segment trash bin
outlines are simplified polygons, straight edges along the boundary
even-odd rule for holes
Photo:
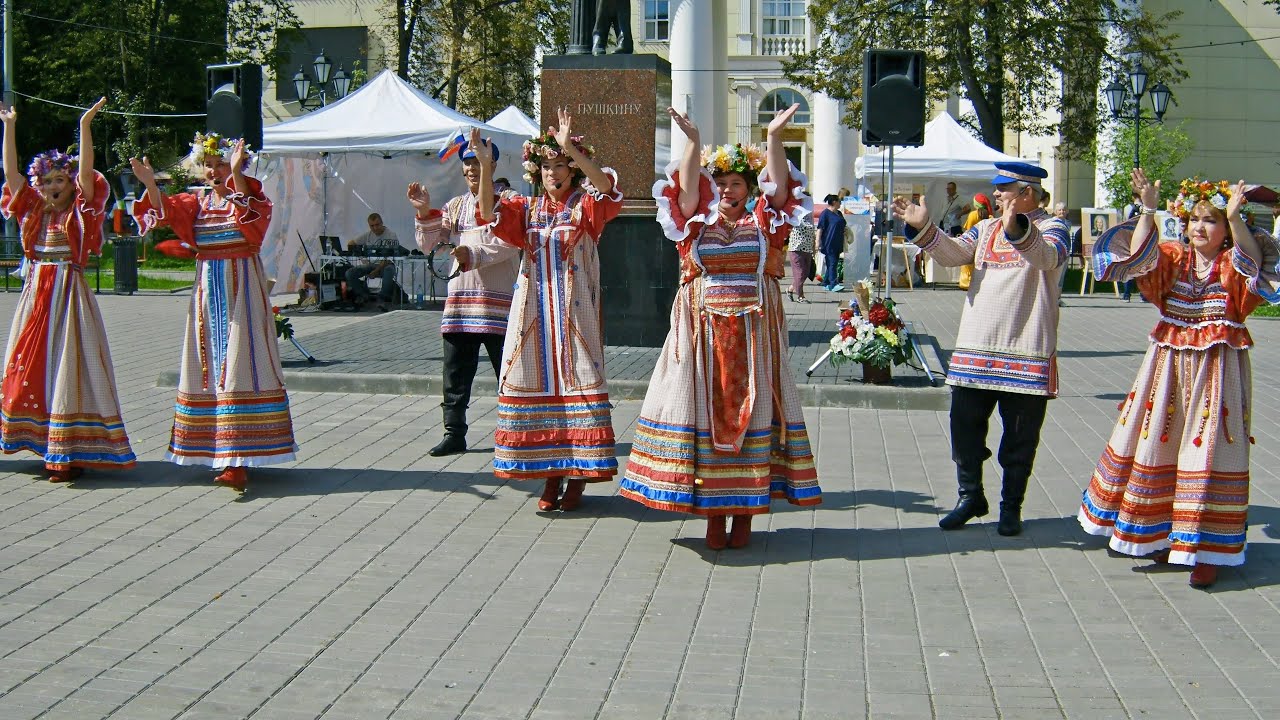
[[[114,240],[114,288],[116,294],[132,294],[138,291],[137,240],[133,238],[121,237]]]

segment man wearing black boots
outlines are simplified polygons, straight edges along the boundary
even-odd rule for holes
[[[990,414],[998,407],[1004,428],[997,456],[1004,473],[997,532],[1009,537],[1022,531],[1021,510],[1038,445],[1048,399],[1057,395],[1056,350],[1060,280],[1068,258],[1069,228],[1065,221],[1047,214],[1040,204],[1041,182],[1048,172],[1029,163],[995,163],[997,174],[992,181],[1001,216],[985,219],[957,238],[930,223],[927,208],[899,198],[893,202],[893,215],[904,220],[913,241],[942,266],[975,265],[949,366],[947,383],[953,386],[950,416],[953,459],[957,466],[959,500],[952,511],[938,522],[943,530],[953,530],[990,512],[982,481],[983,464],[991,455],[986,442]]]
[[[418,183],[409,185],[408,198],[416,210],[415,239],[421,250],[428,254],[440,241],[456,244],[453,254],[462,272],[449,281],[441,328],[444,343],[443,360],[443,415],[445,436],[428,454],[437,457],[466,452],[466,414],[482,345],[486,351],[495,371],[499,376],[505,334],[519,262],[519,248],[491,238],[487,230],[475,227],[480,158],[464,143],[459,155],[469,192],[448,201],[442,210],[431,210],[429,192]],[[498,148],[493,146],[493,160],[498,158]]]

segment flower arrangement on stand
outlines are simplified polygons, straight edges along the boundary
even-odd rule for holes
[[[277,337],[288,340],[292,338],[294,334],[294,330],[289,319],[282,314],[279,306],[273,306],[272,308],[274,315],[275,325]]]
[[[837,325],[837,332],[830,342],[830,361],[837,366],[850,362],[860,362],[863,366],[864,383],[886,384],[892,381],[892,366],[906,363],[910,359],[911,350],[904,323],[896,312],[894,302],[890,299],[863,300],[867,303],[866,315],[862,314],[858,299],[853,299],[848,309],[842,310]],[[871,284],[866,279],[858,282],[855,292],[863,296]]]

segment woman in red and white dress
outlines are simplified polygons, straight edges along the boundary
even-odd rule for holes
[[[130,469],[136,462],[123,425],[105,330],[94,296],[82,274],[89,255],[100,249],[109,189],[104,177],[93,169],[92,120],[105,103],[105,97],[85,112],[80,121],[80,157],[52,150],[35,157],[25,177],[19,169],[16,145],[16,110],[0,106],[4,129],[3,163],[6,181],[0,201],[0,211],[19,222],[26,268],[25,282],[11,328],[4,366],[0,441],[6,454],[28,449],[43,457],[51,482],[70,482],[87,468]]]
[[[755,145],[710,147],[700,161],[698,128],[686,116],[667,110],[687,137],[683,158],[668,168],[668,178],[653,185],[659,223],[680,254],[681,285],[673,305],[669,332],[642,407],[629,460],[621,484],[621,494],[652,508],[685,512],[708,517],[706,545],[714,550],[748,545],[753,515],[769,512],[771,496],[805,507],[822,501],[796,384],[789,371],[787,333],[779,283],[784,274],[784,259],[792,227],[812,215],[812,202],[802,191],[807,179],[786,160],[780,134],[799,106],[794,105],[771,121],[764,152]],[[745,210],[755,184],[764,192],[752,211]],[[726,517],[733,516],[732,531],[726,537]]]
[[[1131,181],[1143,204],[1140,216],[1104,232],[1093,250],[1098,281],[1124,281],[1135,277],[1144,296],[1160,309],[1160,318],[1151,334],[1151,344],[1083,498],[1077,519],[1088,533],[1110,537],[1110,548],[1132,556],[1151,556],[1155,561],[1193,566],[1189,584],[1202,588],[1215,584],[1219,567],[1244,564],[1250,472],[1252,390],[1249,350],[1253,343],[1244,321],[1262,302],[1280,303],[1280,249],[1265,231],[1248,227],[1240,212],[1246,203],[1244,183],[1184,181],[1172,209],[1184,222],[1189,243],[1161,243],[1154,219],[1160,189],[1136,168]]]
[[[143,235],[158,225],[169,226],[196,255],[196,277],[186,328],[173,429],[166,459],[181,465],[207,465],[224,470],[214,481],[243,492],[248,478],[247,468],[294,461],[296,448],[279,354],[275,321],[259,253],[273,209],[258,180],[243,174],[250,160],[243,141],[211,134],[197,134],[192,146],[195,160],[201,164],[211,191],[201,196],[189,193],[163,196],[156,185],[154,172],[146,158],[130,158],[134,173],[148,190],[132,209]]]

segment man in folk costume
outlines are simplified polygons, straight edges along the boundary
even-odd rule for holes
[[[481,159],[465,139],[451,146],[461,159],[462,173],[469,191],[448,201],[441,210],[431,210],[429,192],[419,182],[408,185],[408,200],[416,210],[415,239],[420,249],[428,254],[441,242],[454,243],[454,257],[465,254],[470,262],[460,265],[460,273],[449,281],[441,327],[444,344],[443,381],[443,416],[445,436],[428,454],[437,457],[466,452],[466,414],[482,346],[487,353],[496,377],[500,377],[500,364],[519,262],[519,248],[492,238],[491,233],[476,223],[477,195],[479,188]],[[492,149],[492,163],[500,156],[496,144]]]
[[[200,196],[190,193],[162,196],[148,159],[131,158],[132,171],[147,191],[134,205],[133,212],[143,235],[160,225],[171,227],[183,245],[195,250],[196,280],[188,315],[173,428],[166,459],[181,465],[198,464],[224,469],[214,481],[243,492],[248,478],[247,468],[293,461],[296,449],[279,354],[274,317],[259,253],[271,216],[272,205],[256,179],[243,174],[251,159],[243,140],[197,133],[192,146],[194,160],[201,165],[212,190]]]
[[[559,124],[547,134],[525,142],[524,165],[529,181],[546,189],[540,195],[507,197],[494,204],[491,163],[482,163],[477,220],[491,225],[494,237],[525,250],[507,332],[499,391],[494,467],[496,477],[545,481],[538,509],[567,511],[578,508],[586,482],[604,482],[618,473],[603,353],[601,284],[597,245],[606,224],[618,214],[623,200],[613,169],[601,168],[591,158],[594,150],[571,132],[568,112],[559,111]],[[473,129],[471,146],[482,152],[478,131]],[[466,266],[471,260],[464,247],[456,257]],[[561,498],[562,479],[568,479]]]
[[[11,329],[3,371],[3,395],[0,407],[0,445],[6,454],[27,450],[42,456],[51,482],[70,482],[86,468],[132,468],[136,461],[123,425],[103,321],[93,294],[82,273],[89,255],[101,247],[106,204],[110,194],[106,179],[93,169],[94,155],[90,123],[105,103],[105,97],[85,112],[80,121],[80,157],[53,150],[35,157],[25,178],[19,168],[16,141],[16,110],[0,105],[0,115],[4,128],[3,162],[5,181],[0,208],[6,218],[14,218],[21,229],[22,252],[26,261],[25,280]]]
[[[974,280],[968,292],[946,381],[953,387],[950,417],[953,460],[957,463],[959,500],[954,509],[938,523],[943,530],[956,530],[975,517],[985,516],[989,510],[982,483],[982,464],[992,455],[985,442],[991,414],[998,406],[1004,429],[997,457],[1004,474],[998,529],[1001,536],[1021,533],[1021,509],[1049,399],[1057,395],[1056,347],[1059,315],[1060,278],[1068,258],[1068,225],[1040,207],[1041,183],[1048,172],[1025,162],[1000,162],[992,182],[1000,216],[983,220],[959,237],[952,237],[929,221],[928,207],[898,198],[893,203],[894,216],[904,220],[915,244],[944,266],[974,265]]]

